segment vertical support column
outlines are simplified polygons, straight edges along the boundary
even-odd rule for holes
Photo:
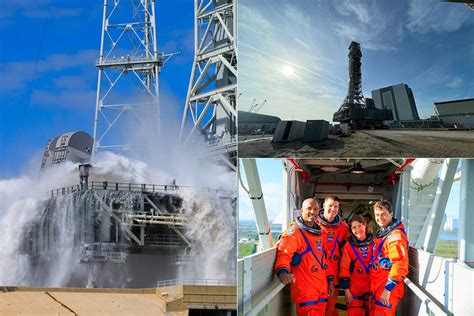
[[[242,164],[247,179],[249,194],[251,200],[254,208],[255,215],[257,228],[262,249],[265,250],[273,247],[273,242],[272,237],[270,231],[270,227],[267,214],[257,167],[255,159],[241,159]]]
[[[459,228],[459,241],[458,246],[460,260],[466,262],[471,268],[474,267],[474,214],[473,210],[474,200],[474,159],[463,159],[461,169],[460,207]]]
[[[413,167],[411,165],[407,165],[403,170],[400,176],[401,182],[401,188],[399,184],[398,191],[401,192],[401,220],[405,227],[408,238],[409,235],[410,225],[410,218],[409,214],[410,206],[410,181],[411,171]]]
[[[284,170],[283,175],[283,186],[282,186],[284,191],[283,198],[283,206],[282,210],[283,214],[282,219],[282,231],[284,231],[288,230],[289,223],[290,221],[290,217],[289,215],[291,210],[290,203],[290,187],[291,179],[289,179],[290,175],[290,174],[284,160],[282,160],[282,166]]]
[[[252,299],[252,256],[243,259],[243,286],[242,284],[243,292],[243,315],[245,315],[251,310],[252,306],[251,307]]]
[[[458,164],[458,159],[447,159],[444,164],[441,173],[440,179],[437,190],[435,199],[431,208],[429,217],[423,228],[426,233],[423,243],[423,248],[427,251],[433,253],[435,249],[439,236],[447,202]]]

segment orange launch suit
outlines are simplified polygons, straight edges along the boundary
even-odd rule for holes
[[[347,304],[347,312],[349,316],[364,316],[369,314],[369,299],[370,285],[369,274],[372,257],[373,239],[373,235],[370,233],[364,241],[358,241],[353,235],[349,240],[349,242],[344,245],[341,258],[339,275],[340,279],[340,287],[343,289],[349,289],[353,298],[352,304]]]
[[[394,219],[391,225],[385,230],[378,230],[374,240],[372,265],[370,271],[371,293],[372,298],[371,303],[371,315],[395,315],[396,308],[398,303],[404,294],[404,284],[403,279],[408,273],[408,240],[403,225],[398,219]],[[386,306],[380,302],[380,297],[385,289],[391,292],[389,301],[390,305]]]
[[[347,224],[341,220],[340,216],[336,215],[335,219],[331,222],[328,222],[323,216],[323,212],[320,212],[316,221],[323,231],[323,238],[328,248],[328,264],[329,268],[334,274],[335,293],[328,301],[326,308],[326,316],[338,316],[338,311],[335,306],[338,298],[339,276],[339,263],[342,247],[349,237],[349,230]]]
[[[320,227],[316,224],[312,227],[305,225],[302,220],[299,218],[290,224],[290,228],[282,234],[281,238],[277,244],[277,256],[275,266],[275,272],[278,276],[283,273],[293,273],[296,281],[291,284],[290,292],[292,300],[296,305],[297,316],[309,315],[308,316],[324,315],[326,305],[328,296],[328,281],[333,281],[333,276],[328,268],[326,261],[325,247],[322,236]]]

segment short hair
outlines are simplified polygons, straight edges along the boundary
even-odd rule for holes
[[[324,201],[325,203],[328,199],[332,199],[334,201],[339,202],[339,198],[337,196],[333,195],[327,195],[326,197],[325,195]]]
[[[381,200],[377,202],[376,202],[373,207],[375,211],[375,209],[385,209],[391,213],[392,213],[392,207],[389,201],[385,200]]]
[[[367,218],[364,216],[360,214],[356,214],[352,216],[351,216],[349,220],[348,219],[349,232],[353,235],[351,227],[353,222],[357,221],[366,225],[366,234],[372,233],[372,228],[369,226],[371,226]]]
[[[312,197],[308,197],[310,198],[306,198],[303,202],[302,201],[301,208],[303,208],[303,205],[308,201],[313,200],[317,205],[319,210],[320,206],[319,202],[316,198]]]

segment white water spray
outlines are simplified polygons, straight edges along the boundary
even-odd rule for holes
[[[24,176],[14,179],[0,180],[0,285],[47,286],[61,287],[70,284],[72,275],[80,269],[79,254],[73,240],[77,227],[77,220],[74,210],[84,201],[70,194],[62,195],[50,199],[50,190],[75,185],[79,182],[77,165],[67,162],[37,175]],[[221,199],[210,193],[205,194],[200,190],[191,189],[180,194],[183,199],[182,213],[188,218],[189,225],[186,236],[193,242],[192,255],[199,263],[199,268],[186,271],[184,278],[234,279],[235,275],[235,264],[236,220],[234,206],[230,199]],[[133,183],[162,183],[176,178],[179,184],[229,189],[233,189],[235,182],[231,172],[222,172],[223,168],[212,163],[192,162],[181,155],[179,159],[166,159],[174,164],[158,164],[153,167],[139,161],[110,153],[103,153],[97,156],[90,173],[90,181],[103,181]],[[51,230],[57,229],[55,254],[45,254],[34,262],[21,250],[28,242],[20,238],[27,235],[28,229],[34,223],[39,222],[48,215]],[[110,273],[108,286],[123,286],[130,280],[124,267],[121,275]],[[101,269],[94,266],[94,273],[108,274],[105,264]],[[71,284],[87,285],[87,277],[79,282]],[[52,242],[47,240],[34,240],[42,245]],[[177,169],[181,172],[169,172]]]

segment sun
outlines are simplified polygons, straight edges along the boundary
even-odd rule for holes
[[[294,74],[294,68],[290,65],[287,64],[285,65],[281,68],[281,71],[285,76],[290,77]]]

